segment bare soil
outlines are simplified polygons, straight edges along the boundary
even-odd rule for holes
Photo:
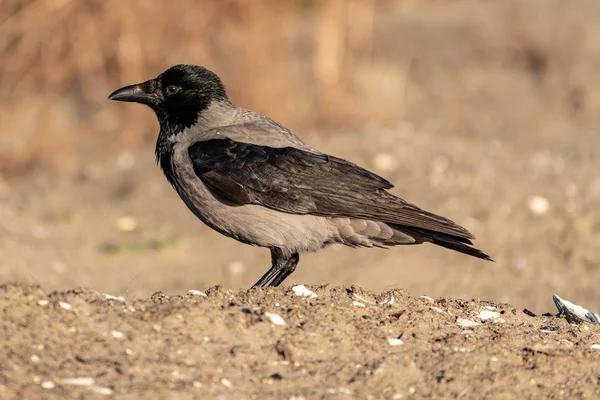
[[[590,349],[592,344],[600,342],[600,334],[586,325],[577,326],[552,316],[531,317],[509,305],[471,300],[417,298],[399,289],[376,294],[355,288],[321,286],[313,288],[319,297],[312,299],[300,297],[287,288],[234,291],[213,286],[203,295],[170,296],[158,291],[148,299],[126,301],[110,300],[94,290],[84,289],[47,293],[37,286],[6,285],[0,288],[0,306],[2,310],[4,354],[0,382],[4,398],[37,399],[94,398],[109,396],[126,399],[141,398],[181,399],[204,398],[279,398],[283,399],[316,398],[474,398],[478,399],[553,398],[598,398],[600,377],[597,366],[598,350]],[[482,322],[476,316],[489,308],[501,313],[499,318]],[[482,324],[470,328],[460,327],[458,317]],[[285,325],[276,325],[271,321],[270,314],[280,315]]]

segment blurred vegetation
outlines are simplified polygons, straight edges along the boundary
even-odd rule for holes
[[[525,134],[560,135],[555,127],[573,123],[585,130],[597,127],[600,113],[599,84],[600,7],[597,1],[517,0],[476,1],[472,0],[329,0],[325,1],[229,0],[214,1],[174,0],[0,0],[0,174],[15,178],[32,171],[76,171],[84,162],[153,142],[158,127],[144,107],[109,104],[105,97],[115,88],[151,78],[175,63],[194,63],[206,66],[221,75],[235,104],[269,114],[294,129],[331,126],[361,129],[366,126],[442,126],[451,133],[494,137]]]

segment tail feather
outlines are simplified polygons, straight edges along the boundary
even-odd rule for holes
[[[494,262],[492,258],[480,250],[472,246],[471,240],[466,238],[451,235],[418,228],[393,225],[393,229],[403,232],[415,238],[419,242],[430,242],[439,246],[478,258]]]

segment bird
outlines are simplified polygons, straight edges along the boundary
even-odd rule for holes
[[[110,100],[139,103],[149,106],[155,113],[160,127],[155,149],[156,160],[168,181],[194,215],[215,231],[243,243],[270,249],[272,267],[253,285],[257,287],[277,287],[296,270],[301,253],[317,251],[331,244],[340,244],[356,248],[367,247],[387,248],[391,246],[430,243],[485,260],[493,261],[488,255],[473,246],[473,236],[468,230],[446,218],[424,210],[390,193],[393,183],[351,162],[313,149],[282,124],[262,114],[238,107],[230,101],[223,83],[217,74],[201,66],[180,64],[169,68],[153,79],[118,89],[108,96]]]

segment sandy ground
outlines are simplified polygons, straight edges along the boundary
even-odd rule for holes
[[[570,326],[565,320],[550,316],[531,317],[507,304],[447,299],[418,298],[398,289],[377,295],[356,288],[324,286],[314,288],[317,298],[299,297],[288,288],[234,291],[212,286],[203,294],[172,296],[159,292],[144,300],[109,299],[94,290],[84,289],[47,293],[37,286],[7,285],[0,287],[5,352],[0,382],[3,398],[38,399],[91,398],[113,397],[126,399],[141,398],[181,399],[203,398],[230,399],[270,398],[287,399],[337,398],[382,399],[422,398],[501,399],[530,398],[599,398],[597,357],[600,351],[590,347],[600,341],[597,330],[586,325]],[[483,313],[496,313],[493,319],[482,320]]]

